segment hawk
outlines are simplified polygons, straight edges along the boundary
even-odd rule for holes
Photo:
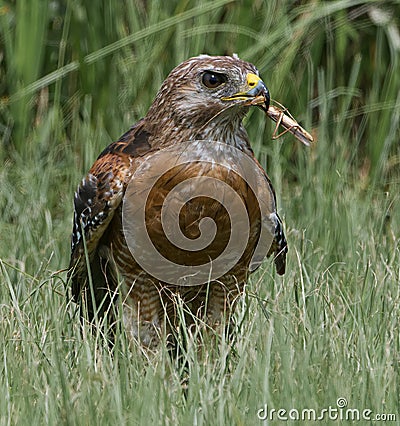
[[[163,330],[171,331],[178,324],[177,299],[193,317],[202,316],[213,327],[229,319],[238,296],[242,294],[248,275],[257,267],[264,256],[273,256],[277,272],[280,276],[285,273],[287,246],[281,221],[276,211],[276,196],[270,180],[254,156],[242,120],[249,108],[255,105],[268,109],[270,99],[268,91],[255,66],[234,56],[215,56],[201,55],[187,60],[172,70],[162,85],[146,115],[101,153],[77,189],[74,199],[74,220],[68,277],[71,284],[73,300],[81,305],[81,315],[90,321],[112,314],[117,306],[122,306],[123,323],[130,337],[146,347],[157,346]],[[162,218],[169,213],[163,206],[172,190],[189,179],[196,195],[187,198],[180,209],[167,237]],[[234,250],[224,250],[231,241],[229,234],[235,218],[229,213],[230,203],[239,200],[247,217],[247,230],[233,241],[245,240],[243,248],[233,264]],[[214,265],[223,252],[226,256],[222,263],[228,269],[202,282],[195,282],[195,272],[173,282],[174,273],[189,265]],[[214,236],[207,247],[185,249],[171,244],[176,224],[188,244],[200,240],[205,227]],[[156,176],[155,183],[143,204],[145,219],[142,226],[136,222],[125,232],[136,205],[140,204],[140,188],[149,187],[146,176]],[[141,241],[149,237],[153,248],[172,265],[167,274],[153,253],[141,248]],[[257,182],[253,186],[239,173],[244,166],[254,171]],[[238,196],[225,197],[224,189],[228,184]],[[267,205],[267,214],[263,215],[259,207],[258,198]],[[266,241],[267,249],[255,255],[258,246]],[[207,227],[204,218],[211,218],[215,226]],[[214,186],[204,179],[217,180],[223,184]],[[261,230],[268,227],[270,239]],[[155,273],[145,266],[153,263]],[[179,188],[178,197],[187,191]],[[186,159],[174,164],[182,156]]]

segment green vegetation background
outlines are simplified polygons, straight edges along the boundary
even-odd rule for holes
[[[314,0],[306,1],[272,0],[212,1],[0,0],[0,424],[187,424],[206,425],[261,424],[256,411],[261,408],[310,409],[337,408],[337,398],[346,398],[349,408],[368,409],[375,413],[395,413],[400,423],[400,336],[399,332],[400,284],[400,1]],[[270,140],[275,125],[256,109],[245,120],[256,153],[272,179],[278,195],[279,211],[284,219],[290,248],[287,275],[278,278],[268,260],[249,283],[248,294],[238,313],[240,327],[234,347],[222,341],[217,355],[206,341],[206,354],[199,358],[194,347],[187,348],[190,380],[182,387],[182,372],[163,350],[148,359],[136,349],[129,349],[122,333],[112,355],[101,336],[81,335],[75,306],[68,303],[66,276],[61,270],[68,265],[73,191],[101,150],[145,114],[160,85],[170,70],[184,59],[201,53],[234,54],[257,65],[274,99],[283,103],[318,140],[309,150],[288,134],[276,141]]]

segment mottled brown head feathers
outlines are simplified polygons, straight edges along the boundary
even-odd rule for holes
[[[178,134],[186,140],[196,138],[217,138],[221,140],[226,139],[221,136],[236,131],[244,132],[241,126],[241,121],[246,112],[247,107],[239,107],[232,103],[223,102],[222,98],[230,96],[242,90],[246,84],[246,76],[250,73],[258,75],[258,71],[255,66],[236,57],[199,55],[185,61],[172,70],[162,85],[144,120],[151,126],[154,122],[158,127],[163,126],[164,133]],[[224,82],[216,87],[207,87],[204,83],[204,75],[208,72],[223,77]],[[217,129],[216,134],[213,134],[213,129]]]

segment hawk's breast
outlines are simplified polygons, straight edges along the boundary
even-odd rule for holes
[[[270,223],[270,214],[275,211],[274,198],[263,171],[252,157],[238,149],[222,143],[203,141],[190,141],[187,147],[174,147],[159,151],[148,157],[133,175],[124,197],[123,220],[124,237],[134,260],[130,262],[158,280],[174,284],[193,285],[202,284],[211,279],[219,279],[228,274],[234,275],[240,280],[245,279],[257,246],[266,256],[273,238],[274,224]],[[261,234],[263,242],[259,244]]]

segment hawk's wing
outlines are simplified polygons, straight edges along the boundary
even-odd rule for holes
[[[150,151],[151,147],[148,141],[150,134],[143,129],[143,120],[134,126],[117,141],[108,146],[100,155],[76,191],[74,199],[74,220],[71,245],[71,254],[68,277],[71,282],[72,294],[75,301],[81,301],[82,292],[86,290],[86,300],[89,319],[94,315],[93,302],[91,298],[91,291],[87,291],[90,273],[95,301],[97,308],[102,303],[104,298],[110,297],[110,293],[116,289],[117,284],[116,271],[111,258],[107,242],[108,227],[115,212],[121,204],[125,190],[131,176],[132,160]],[[105,300],[104,307],[100,312],[107,308],[108,304]]]
[[[283,225],[281,220],[279,216],[276,212],[269,217],[274,223],[274,234],[272,243],[267,255],[269,258],[272,254],[274,257],[274,261],[277,273],[284,276],[286,268],[286,255],[288,250],[287,246],[287,242],[284,234]],[[264,175],[268,183],[272,193],[275,209],[276,211],[276,194],[273,186],[267,174],[258,161],[254,156],[254,160]]]
[[[288,250],[287,246],[287,242],[284,234],[283,227],[280,217],[276,213],[274,218],[275,222],[275,227],[274,238],[271,247],[267,256],[274,255],[274,261],[277,273],[281,275],[285,274],[286,264],[286,255]]]

